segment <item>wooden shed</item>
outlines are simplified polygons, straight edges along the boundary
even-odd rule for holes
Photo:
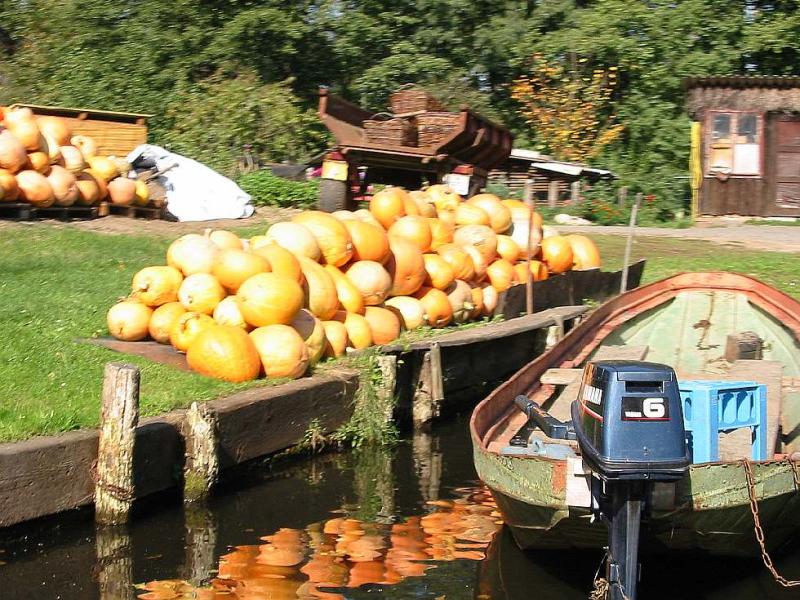
[[[800,76],[726,76],[688,78],[684,83],[689,114],[696,123],[697,134],[693,136],[693,179],[698,189],[696,211],[699,215],[723,215],[734,214],[767,217],[800,217]]]
[[[12,107],[26,107],[32,110],[35,115],[62,117],[69,122],[75,134],[89,135],[98,143],[99,154],[108,155],[125,156],[136,147],[147,142],[147,119],[153,115],[88,109],[67,108],[18,103]]]

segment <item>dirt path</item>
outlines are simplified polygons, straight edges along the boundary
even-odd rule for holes
[[[684,229],[662,228],[638,228],[634,234],[638,237],[661,237],[703,240],[721,244],[742,246],[751,249],[790,252],[800,252],[800,226],[756,225],[741,224],[711,227],[695,227]],[[571,233],[583,233],[601,235],[627,235],[628,228],[623,226],[560,226],[556,227],[560,232]]]

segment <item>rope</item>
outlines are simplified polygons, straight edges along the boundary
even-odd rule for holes
[[[593,583],[593,589],[588,596],[589,600],[607,600],[609,593],[611,589],[611,585],[608,580],[600,576],[600,572],[609,559],[608,547],[605,552],[605,553],[596,571]],[[620,589],[623,600],[629,600],[628,596],[624,593],[623,587],[618,582],[614,584]]]
[[[746,480],[751,512],[753,516],[755,537],[760,547],[761,555],[764,564],[774,578],[776,582],[782,586],[787,588],[800,586],[800,580],[788,580],[778,573],[766,548],[764,533],[760,520],[755,488],[755,480],[751,465],[749,460],[743,459],[741,462],[744,469]],[[790,462],[792,465],[796,485],[798,476],[794,463]]]

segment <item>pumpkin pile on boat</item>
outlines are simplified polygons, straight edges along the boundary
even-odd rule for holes
[[[479,194],[465,201],[446,185],[434,185],[421,192],[389,187],[374,195],[368,209],[327,213],[310,210],[271,226],[265,234],[243,239],[227,230],[185,235],[168,246],[165,265],[145,267],[134,276],[130,296],[108,310],[108,326],[112,336],[125,341],[152,339],[186,353],[188,365],[199,373],[232,381],[243,381],[259,377],[298,378],[322,358],[342,356],[348,350],[388,344],[405,331],[425,326],[439,328],[493,315],[500,292],[527,280],[528,267],[535,281],[573,269],[599,268],[598,248],[586,236],[561,236],[543,226],[541,216],[519,200],[502,200],[493,194]]]
[[[0,109],[0,202],[26,202],[37,208],[48,208],[52,206],[93,205],[107,198],[114,204],[147,206],[149,199],[148,189],[144,181],[130,179],[125,175],[133,169],[126,159],[98,155],[98,146],[94,139],[85,135],[74,135],[67,120],[51,116],[35,116],[29,108]]]

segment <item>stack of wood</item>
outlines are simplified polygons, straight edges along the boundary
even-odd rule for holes
[[[412,147],[435,146],[457,128],[460,114],[447,112],[444,106],[426,90],[415,85],[407,85],[394,92],[390,98],[391,113],[379,113],[372,118],[363,122],[366,139],[371,142],[388,145]]]

